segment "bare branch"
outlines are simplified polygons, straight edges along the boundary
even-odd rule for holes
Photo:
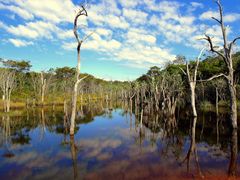
[[[221,25],[223,22],[223,10],[222,6],[220,2],[220,0],[217,0],[215,1],[218,6],[220,15],[220,20],[219,21]]]
[[[84,76],[83,78],[79,79],[78,79],[77,83],[79,84],[80,82],[90,76],[88,75]]]
[[[205,35],[206,38],[202,38],[207,41],[208,41],[208,42],[210,46],[210,51],[211,51],[217,54],[223,58],[226,64],[228,64],[224,55],[225,54],[223,54],[220,52],[214,49],[213,43],[211,37],[206,34]]]
[[[84,42],[96,32],[92,32],[90,33],[83,38],[82,42]]]
[[[78,25],[78,18],[81,16],[88,16],[87,12],[84,6],[81,6],[81,9],[80,9],[75,17],[74,22],[74,31],[73,29],[75,37],[77,40],[80,47],[82,41],[79,39],[79,36],[77,31],[78,27],[77,23]]]
[[[227,37],[226,30],[223,20],[223,8],[221,4],[220,0],[216,0],[216,4],[217,4],[219,9],[220,21],[219,20],[221,28],[223,37],[224,45],[225,50],[227,50],[228,46],[227,45]]]
[[[211,18],[216,21],[220,24],[221,24],[221,21],[214,17]]]
[[[229,51],[233,50],[232,49],[232,47],[237,41],[238,40],[240,39],[240,36],[236,38],[230,43],[229,47]]]
[[[192,82],[191,77],[189,69],[189,65],[188,62],[186,62],[187,72],[188,81],[191,82],[191,80]]]
[[[179,69],[184,73],[182,74],[187,75],[186,71],[184,71],[180,66]]]
[[[239,41],[240,37],[240,36],[236,38],[232,41],[232,44],[235,44],[238,39]]]
[[[194,74],[194,80],[196,83],[197,73],[199,64],[200,60],[200,59],[202,55],[205,50],[205,48],[201,48],[203,49],[201,50],[197,59],[196,62],[197,63],[195,67]]]
[[[212,80],[223,76],[224,77],[227,79],[230,78],[228,76],[222,73],[221,74],[212,76],[212,77],[205,80],[197,80],[200,82],[204,82],[211,81]]]

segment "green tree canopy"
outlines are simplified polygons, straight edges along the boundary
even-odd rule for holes
[[[13,69],[19,72],[27,72],[31,70],[29,69],[33,66],[30,63],[30,61],[26,61],[24,60],[20,61],[10,60],[6,60],[0,59],[1,62],[4,67],[8,68]]]

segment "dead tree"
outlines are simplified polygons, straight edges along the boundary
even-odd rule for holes
[[[227,73],[214,76],[210,79],[213,79],[222,76],[226,79],[228,83],[228,87],[230,94],[230,110],[232,127],[237,129],[237,107],[236,88],[236,84],[234,76],[233,60],[232,56],[233,46],[236,42],[236,41],[240,39],[240,36],[236,38],[232,41],[229,44],[228,40],[225,23],[224,22],[223,12],[223,8],[221,3],[220,0],[216,0],[217,5],[218,5],[220,17],[219,19],[214,17],[211,17],[220,25],[222,34],[223,42],[223,51],[219,51],[215,49],[217,48],[213,45],[212,38],[206,34],[204,39],[208,42],[210,47],[210,51],[216,54],[223,59],[227,67]]]
[[[48,74],[50,73],[44,73],[42,70],[40,74],[38,73],[31,73],[31,78],[33,90],[34,90],[34,94],[35,98],[38,97],[39,97],[39,99],[41,103],[41,105],[44,105],[45,99],[45,97],[47,93],[52,80],[52,73]]]
[[[223,99],[223,94],[226,92],[222,92],[225,90],[225,86],[226,82],[225,83],[224,79],[220,78],[218,79],[217,79],[212,83],[215,89],[215,99],[216,113],[217,117],[219,115],[219,111],[218,107],[219,105],[218,106],[219,102],[219,98],[222,99]]]
[[[182,96],[183,88],[183,84],[182,77],[178,74],[171,74],[165,73],[164,76],[163,81],[161,84],[162,91],[163,95],[163,107],[162,107],[165,111],[166,115],[175,116],[175,112],[177,107],[177,104]]]
[[[2,98],[3,100],[4,112],[9,112],[10,110],[10,108],[11,94],[13,90],[16,86],[16,80],[15,82],[16,77],[15,76],[15,72],[7,69],[2,69],[0,73],[0,87],[2,91],[3,95]]]
[[[196,104],[196,100],[195,91],[197,80],[197,76],[198,68],[201,56],[202,56],[203,52],[206,49],[204,48],[203,48],[200,53],[198,57],[195,62],[196,65],[195,66],[193,72],[190,71],[189,64],[190,63],[186,62],[186,71],[185,71],[181,68],[180,68],[187,77],[189,86],[190,87],[191,95],[191,99],[192,113],[194,117],[197,117]]]
[[[81,60],[80,56],[81,48],[82,43],[92,34],[90,34],[86,36],[82,39],[81,40],[78,34],[78,19],[82,16],[88,16],[87,12],[84,6],[82,5],[77,14],[75,17],[74,22],[74,30],[73,28],[74,35],[76,39],[78,44],[77,47],[77,61],[76,74],[76,78],[73,90],[72,103],[71,121],[70,130],[70,135],[74,135],[75,122],[76,114],[77,99],[78,93],[78,86],[81,81],[87,77],[87,76],[80,78],[80,70]]]
[[[40,75],[41,82],[40,80],[41,84],[41,103],[43,106],[44,102],[45,95],[46,85],[46,78],[44,78],[44,73],[42,72],[40,73],[41,77]]]

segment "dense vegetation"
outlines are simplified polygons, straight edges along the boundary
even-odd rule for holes
[[[138,78],[134,81],[129,82],[111,81],[102,80],[90,75],[80,84],[79,91],[79,101],[82,103],[98,99],[107,100],[116,98],[129,100],[132,103],[137,103],[140,105],[146,105],[148,102],[155,110],[164,109],[170,112],[170,114],[174,114],[176,107],[184,106],[189,104],[189,89],[186,77],[181,70],[186,68],[184,56],[177,56],[175,60],[168,64],[163,69],[155,66],[150,68],[147,73]],[[13,81],[12,88],[12,99],[11,97],[12,106],[16,106],[59,105],[71,102],[71,95],[74,82],[75,72],[75,68],[65,67],[53,69],[50,69],[46,72],[35,72],[31,71],[31,62],[25,61],[5,60],[1,59],[2,67],[0,71],[1,82],[1,95],[3,95],[4,86],[3,84],[7,79],[7,74]],[[217,57],[209,57],[200,62],[197,78],[198,79],[196,91],[197,100],[197,104],[203,106],[217,103],[216,102],[216,90],[217,90],[218,101],[223,105],[226,103],[228,94],[225,80],[220,78],[207,82],[201,81],[210,77],[216,74],[224,73],[226,68],[223,62]],[[235,77],[239,77],[240,73],[240,53],[236,53],[233,58],[234,58]],[[237,78],[237,96],[240,96],[239,90],[240,86]],[[190,61],[190,69],[195,66],[195,61]],[[85,74],[81,74],[81,78],[87,75]]]

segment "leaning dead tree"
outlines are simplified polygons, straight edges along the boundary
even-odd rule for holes
[[[70,135],[74,135],[75,122],[76,114],[77,101],[78,91],[78,87],[81,81],[87,77],[87,76],[80,78],[80,70],[81,60],[80,56],[81,48],[82,43],[90,36],[90,34],[81,39],[80,38],[78,34],[78,19],[82,16],[88,16],[87,12],[84,6],[82,5],[79,10],[76,16],[75,15],[74,24],[74,30],[73,28],[74,35],[76,39],[78,44],[77,45],[77,61],[76,74],[76,78],[73,90],[72,103],[71,121],[70,130]]]
[[[2,101],[3,99],[4,112],[9,112],[10,110],[10,106],[11,94],[13,90],[16,86],[16,83],[15,78],[16,80],[15,72],[7,69],[2,69],[0,73],[0,87],[2,91]]]
[[[197,74],[200,60],[203,53],[205,49],[206,48],[203,48],[200,53],[198,57],[195,62],[196,65],[195,66],[193,71],[192,73],[189,67],[189,63],[187,61],[186,64],[186,71],[185,71],[181,68],[180,68],[187,77],[189,86],[190,87],[191,95],[191,99],[192,113],[194,117],[197,117],[196,104],[196,97],[195,92],[197,80]]]
[[[210,51],[216,54],[220,57],[222,58],[226,65],[227,69],[227,70],[226,74],[222,74],[214,76],[208,80],[223,76],[227,80],[229,92],[230,92],[230,110],[232,127],[237,129],[237,107],[236,88],[236,84],[234,72],[233,61],[232,56],[233,46],[236,42],[236,41],[240,39],[240,36],[236,38],[232,41],[229,43],[227,35],[225,23],[224,24],[223,8],[221,3],[220,0],[216,0],[216,4],[218,5],[219,11],[219,15],[220,15],[219,19],[214,17],[212,17],[220,26],[222,34],[223,42],[223,47],[222,51],[217,50],[215,46],[213,44],[212,38],[206,34],[204,39],[208,42],[210,47]]]

